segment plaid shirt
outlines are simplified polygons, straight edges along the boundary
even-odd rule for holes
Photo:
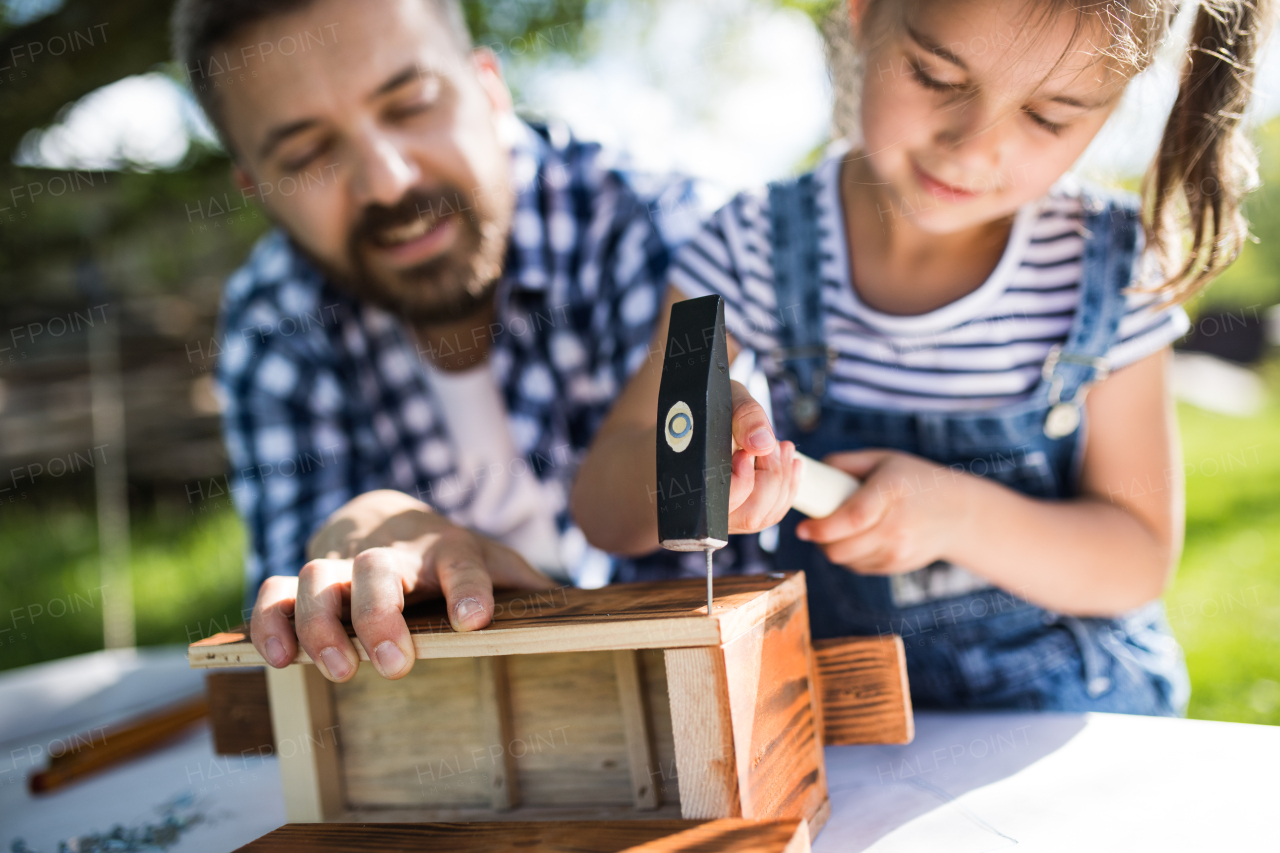
[[[220,320],[222,351],[218,367],[233,496],[251,537],[246,570],[249,597],[267,574],[295,575],[305,562],[305,543],[330,513],[360,493],[387,487],[415,495],[458,524],[470,525],[476,475],[460,470],[441,410],[424,373],[414,338],[395,316],[338,292],[281,233],[267,234],[226,286]],[[616,395],[645,359],[673,248],[694,234],[704,208],[691,181],[646,179],[623,168],[596,145],[575,141],[561,127],[528,126],[512,153],[517,200],[489,353],[503,393],[516,446],[556,507],[563,555],[573,581],[597,586],[610,578],[611,560],[591,547],[567,515],[568,492],[578,463]]]

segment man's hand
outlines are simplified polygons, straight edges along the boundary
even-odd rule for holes
[[[795,445],[790,441],[778,442],[763,409],[740,382],[732,381],[731,385],[733,406],[732,417],[732,434],[736,448],[733,453],[729,505],[729,532],[733,534],[758,532],[775,524],[786,514],[795,498],[800,480],[800,462],[795,456]]]
[[[256,649],[275,668],[291,663],[300,645],[329,680],[344,682],[355,674],[359,659],[341,620],[349,612],[354,629],[379,674],[396,680],[411,671],[416,655],[402,611],[405,605],[443,593],[451,623],[456,632],[481,629],[490,623],[493,611],[493,588],[548,589],[556,585],[514,551],[482,535],[453,524],[421,502],[397,492],[380,491],[360,496],[334,513],[309,544],[312,558],[296,577],[271,576],[261,586],[251,621],[251,637]]]
[[[861,574],[886,575],[913,571],[947,556],[958,535],[971,524],[976,503],[966,493],[972,476],[903,452],[881,450],[834,453],[823,461],[864,481],[862,486],[828,517],[801,521],[796,530],[798,538],[816,543],[829,560]]]

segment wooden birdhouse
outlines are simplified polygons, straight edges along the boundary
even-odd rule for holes
[[[701,580],[621,585],[595,590],[498,593],[493,624],[479,632],[455,633],[438,601],[405,612],[418,658],[407,677],[389,682],[365,664],[343,685],[327,682],[304,655],[285,669],[268,668],[242,631],[220,634],[190,645],[192,667],[265,667],[270,717],[290,822],[376,821],[614,820],[623,818],[801,820],[816,834],[828,813],[823,744],[906,743],[913,733],[901,640],[895,637],[855,638],[811,643],[803,573],[719,578],[712,613],[708,614]],[[215,736],[229,743],[252,727],[251,692],[229,693],[212,679]],[[363,662],[369,655],[351,635]]]

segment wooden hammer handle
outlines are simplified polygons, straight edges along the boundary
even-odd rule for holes
[[[860,482],[847,473],[797,452],[797,457],[802,461],[801,480],[797,494],[792,507],[813,518],[823,518],[831,514],[851,495],[859,488]]]

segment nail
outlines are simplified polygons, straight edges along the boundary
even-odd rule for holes
[[[269,637],[266,643],[266,655],[269,662],[273,667],[282,667],[289,663],[289,658],[281,642],[276,637]]]
[[[335,647],[330,646],[322,650],[320,656],[322,662],[333,678],[341,680],[347,677],[351,672],[351,665],[349,660]]]
[[[406,659],[404,654],[396,644],[388,640],[381,643],[375,648],[374,655],[380,672],[385,676],[393,676],[397,674],[403,669]]]
[[[459,626],[465,625],[471,618],[477,614],[483,614],[484,610],[481,604],[477,599],[469,597],[461,600],[455,606],[455,624]]]
[[[809,541],[810,537],[807,529],[798,526],[795,531],[797,538],[803,541]]]
[[[773,443],[773,438],[771,432],[767,428],[761,427],[750,434],[747,440],[749,445],[755,449],[760,450],[765,450],[770,448]]]

